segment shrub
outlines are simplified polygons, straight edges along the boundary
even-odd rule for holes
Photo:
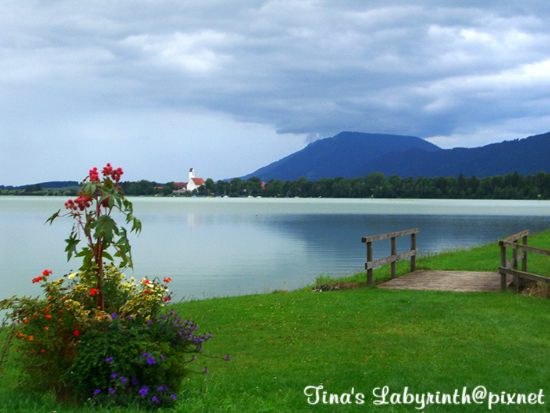
[[[70,399],[81,402],[91,400],[96,403],[131,404],[142,404],[150,406],[166,406],[174,403],[183,376],[188,373],[188,364],[196,359],[196,354],[201,352],[203,343],[210,338],[210,334],[197,335],[197,327],[191,320],[183,320],[173,311],[166,312],[164,306],[172,299],[168,285],[171,281],[170,277],[138,280],[127,277],[121,269],[132,265],[131,249],[125,228],[117,225],[111,214],[115,211],[123,216],[134,232],[141,231],[141,223],[133,215],[132,205],[125,197],[119,182],[123,172],[120,168],[114,169],[107,163],[101,180],[96,167],[83,182],[78,198],[65,202],[66,212],[58,211],[47,221],[51,223],[60,216],[73,218],[74,225],[65,243],[68,260],[73,256],[82,258],[82,266],[75,272],[53,281],[51,270],[45,270],[31,281],[42,285],[43,297],[14,297],[0,302],[0,310],[6,310],[17,352],[20,356],[18,360],[26,387],[41,391],[53,390],[60,400]]]

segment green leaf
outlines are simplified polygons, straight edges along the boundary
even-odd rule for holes
[[[65,241],[66,241],[66,246],[65,251],[67,254],[67,261],[69,261],[73,255],[75,252],[76,254],[76,248],[78,244],[80,241],[76,236],[76,234],[73,228],[73,230],[70,235]]]
[[[77,257],[83,257],[90,253],[90,251],[89,247],[85,247],[83,248],[74,256]]]
[[[134,217],[132,223],[132,227],[131,231],[136,233],[140,233],[142,228],[142,224],[140,220]]]
[[[97,223],[95,229],[94,238],[98,239],[102,238],[104,242],[111,244],[115,234],[117,235],[119,234],[119,230],[114,220],[110,216],[104,215],[97,218]]]
[[[54,220],[58,218],[61,212],[60,208],[59,210],[50,216],[45,222],[46,223],[52,224]]]
[[[90,252],[90,254],[86,254],[84,257],[83,262],[80,268],[78,268],[82,271],[87,271],[91,269],[92,267],[92,260],[93,256]]]
[[[108,252],[104,251],[102,253],[103,257],[111,261],[112,263],[114,260],[114,259]]]
[[[127,212],[127,213],[132,214],[133,212],[133,206],[131,202],[124,198],[123,201],[124,207]]]

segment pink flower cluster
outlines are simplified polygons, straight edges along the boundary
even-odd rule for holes
[[[99,182],[99,175],[97,167],[93,167],[89,172],[89,177],[91,182]]]
[[[92,198],[88,196],[85,196],[81,195],[74,199],[70,199],[64,203],[66,209],[77,211],[76,210],[84,211],[85,209],[90,207]]]
[[[107,163],[105,167],[103,168],[102,172],[105,177],[110,177],[117,182],[119,182],[121,177],[124,173],[121,167],[115,169],[112,167],[110,163]]]

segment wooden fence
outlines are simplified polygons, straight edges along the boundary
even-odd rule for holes
[[[371,287],[374,283],[373,274],[373,269],[386,264],[390,263],[391,278],[395,278],[396,274],[396,263],[401,260],[410,258],[410,266],[411,272],[416,271],[416,257],[417,253],[416,244],[416,236],[419,232],[418,228],[414,228],[405,230],[374,235],[362,237],[362,242],[366,243],[367,253],[367,259],[365,264],[365,268],[367,273],[367,285]],[[375,241],[389,239],[390,239],[390,243],[391,255],[374,260],[373,257],[373,242]],[[397,237],[410,235],[410,250],[399,254],[397,252]]]
[[[528,258],[528,252],[550,256],[550,250],[533,247],[528,245],[529,230],[525,230],[510,236],[499,241],[500,251],[500,264],[499,271],[501,279],[501,290],[507,290],[507,276],[511,275],[513,278],[514,291],[519,292],[522,286],[522,280],[528,280],[538,282],[550,283],[550,277],[546,277],[541,275],[527,272]],[[507,249],[512,248],[512,259],[508,262],[507,255]],[[519,265],[520,255],[521,253],[521,270],[519,270]]]

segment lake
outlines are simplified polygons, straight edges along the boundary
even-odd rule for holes
[[[420,229],[417,244],[423,254],[487,243],[524,229],[539,231],[550,226],[550,201],[521,201],[341,199],[193,198],[134,198],[135,215],[143,221],[143,231],[138,237],[132,237],[136,276],[172,276],[176,299],[197,298],[267,292],[279,289],[294,289],[312,282],[320,274],[340,276],[364,270],[365,246],[360,242],[363,235],[415,227]],[[58,220],[51,226],[43,224],[48,216],[63,205],[65,198],[53,197],[0,197],[0,299],[15,294],[36,294],[40,291],[30,280],[45,268],[51,268],[57,276],[78,268],[76,262],[66,263],[63,243],[70,228],[69,220]],[[389,253],[389,241],[375,243],[375,258]],[[398,248],[406,249],[408,240],[404,239]]]

